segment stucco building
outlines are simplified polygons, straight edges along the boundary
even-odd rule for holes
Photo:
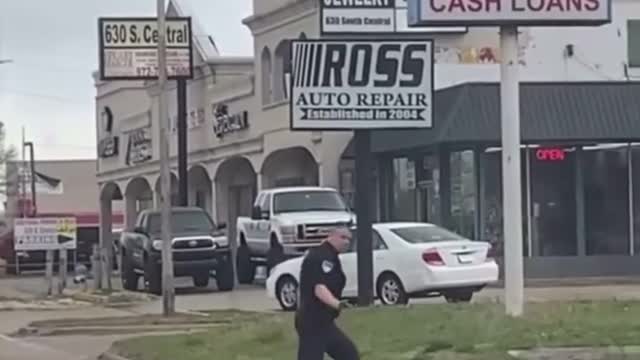
[[[600,184],[610,180],[583,176],[585,171],[608,172],[617,165],[620,176],[633,173],[631,146],[640,140],[640,129],[631,126],[630,117],[609,120],[639,103],[632,94],[640,60],[640,48],[635,40],[640,34],[640,3],[629,0],[614,0],[612,24],[593,28],[522,28],[520,36],[521,81],[547,81],[549,87],[522,98],[523,108],[545,107],[554,117],[544,132],[535,132],[522,140],[534,149],[523,151],[523,187],[527,206],[525,223],[552,227],[525,229],[528,276],[593,275],[594,265],[623,264],[609,274],[631,273],[637,241],[635,217],[634,195],[632,178],[611,187]],[[260,189],[288,185],[318,185],[336,187],[352,202],[354,190],[354,168],[351,132],[290,132],[287,86],[289,39],[320,37],[319,1],[315,0],[253,0],[254,14],[242,21],[253,32],[254,57],[226,57],[218,51],[211,37],[194,37],[194,79],[188,82],[189,203],[203,207],[220,222],[234,222],[237,215],[248,215],[254,194]],[[376,220],[423,220],[442,224],[473,238],[501,239],[500,165],[495,92],[499,73],[498,28],[468,28],[428,34],[435,39],[435,61],[436,113],[434,130],[423,132],[375,132],[371,145],[378,161],[373,172]],[[127,226],[131,227],[139,210],[157,205],[159,194],[158,131],[157,98],[152,96],[153,82],[102,82],[94,72],[96,91],[96,122],[99,146],[98,181],[103,212],[109,215],[112,199],[124,200]],[[624,194],[611,195],[621,202],[606,204],[613,209],[626,209],[620,221],[592,230],[602,235],[616,226],[614,240],[597,235],[592,247],[586,219],[599,217],[590,211],[603,202],[589,196],[603,197],[600,188],[626,189]],[[171,125],[172,191],[177,201],[176,88],[170,83],[169,95]],[[585,129],[575,98],[588,103],[590,96],[595,96],[607,111],[589,119],[592,131],[570,136],[571,129]],[[168,15],[192,16],[194,33],[204,34],[198,23],[207,17],[184,13],[175,1],[170,1]],[[615,88],[571,87],[558,84],[577,81],[597,83],[624,81],[630,84]],[[560,156],[568,161],[538,159],[537,148],[551,148],[540,157]],[[544,93],[572,92],[536,103]],[[575,153],[589,153],[593,160],[573,160]],[[567,212],[577,214],[568,221],[553,214]],[[593,165],[595,170],[575,170],[585,162]],[[575,193],[566,199],[550,199],[555,194]],[[110,226],[108,218],[103,218],[104,235]],[[555,204],[572,203],[559,212]],[[558,191],[540,193],[537,189],[552,188]],[[486,94],[488,102],[473,102]],[[566,186],[557,179],[573,179]],[[422,37],[426,34],[415,33],[402,35]],[[588,183],[590,193],[583,191]],[[495,84],[466,84],[476,82]]]

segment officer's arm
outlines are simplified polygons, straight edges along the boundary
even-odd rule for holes
[[[328,289],[326,285],[322,284],[317,284],[314,288],[314,293],[317,298],[327,305],[337,310],[340,308],[340,301],[334,297],[330,290]]]

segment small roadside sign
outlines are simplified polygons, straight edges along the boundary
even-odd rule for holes
[[[77,226],[75,217],[64,217],[62,218],[23,218],[15,219],[14,224],[14,236],[15,240],[14,247],[15,251],[54,250],[66,249],[71,250],[76,249],[77,245]]]

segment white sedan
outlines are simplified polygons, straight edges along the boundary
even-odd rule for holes
[[[492,255],[492,249],[489,243],[470,240],[433,224],[401,222],[403,223],[378,223],[373,225],[374,296],[386,305],[406,304],[410,298],[444,296],[448,302],[471,302],[473,293],[498,280],[498,267]],[[298,257],[281,263],[272,269],[266,283],[268,297],[277,299],[283,309],[289,312],[297,308],[299,275],[303,257]],[[356,253],[357,243],[354,230],[351,248],[339,256],[347,279],[342,298],[349,300],[358,298],[357,257]]]

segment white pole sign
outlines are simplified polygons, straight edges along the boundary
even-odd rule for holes
[[[408,24],[410,27],[429,26],[497,26],[504,25],[533,26],[569,26],[605,24],[611,22],[611,0],[407,0],[409,4]]]
[[[14,249],[18,251],[76,249],[77,245],[77,226],[75,217],[69,217],[67,218],[19,218],[14,220]]]
[[[410,28],[407,23],[407,17],[408,7],[407,0],[321,0],[321,35],[354,34],[371,34],[415,32],[428,33],[465,33],[468,27],[458,27]]]
[[[432,128],[433,108],[433,40],[347,40],[343,39],[323,40],[310,40],[293,40],[291,53],[292,73],[290,84],[290,106],[291,130],[318,130],[402,128]]]
[[[158,28],[156,18],[99,18],[100,68],[101,79],[105,81],[114,80],[155,80],[158,76],[158,61],[157,56]],[[191,24],[190,18],[169,18],[166,23],[165,38],[167,42],[167,71],[169,79],[189,79],[193,77],[192,71],[193,61]]]

